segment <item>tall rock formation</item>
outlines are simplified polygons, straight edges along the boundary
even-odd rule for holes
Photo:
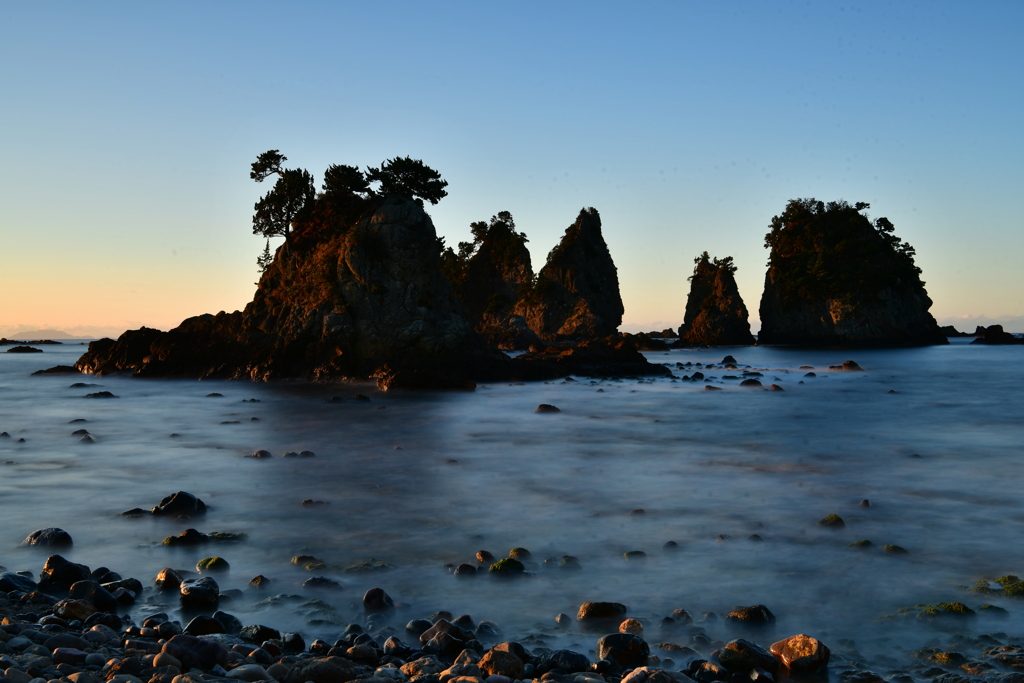
[[[514,307],[532,285],[533,271],[525,233],[517,233],[512,215],[504,211],[491,218],[490,222],[476,222],[471,225],[474,241],[460,243],[458,253],[449,248],[442,257],[442,269],[456,294],[462,303],[475,330],[485,338],[490,345],[502,349],[524,349],[539,341],[522,316],[513,314]]]
[[[732,257],[712,259],[706,251],[696,259],[693,274],[689,279],[690,287],[683,323],[679,330],[679,345],[692,346],[751,345],[755,342],[751,333],[748,318],[748,312],[739,293],[734,276],[736,270]]]
[[[241,312],[193,317],[167,333],[145,328],[124,333],[116,342],[108,339],[92,343],[75,367],[84,372],[100,373],[128,370],[139,376],[169,376],[267,379],[282,378],[377,378],[380,387],[471,387],[471,380],[510,377],[530,369],[513,370],[506,355],[488,347],[475,332],[441,270],[441,259],[433,222],[417,203],[393,194],[370,209],[361,219],[341,230],[317,234],[317,239],[282,247],[262,277],[253,301]]]
[[[843,201],[825,203],[810,199],[791,200],[783,214],[772,219],[771,230],[766,236],[766,247],[772,249],[760,308],[761,328],[757,343],[823,346],[904,346],[948,343],[928,309],[932,305],[913,259],[914,249],[894,236],[892,223],[881,217],[872,224],[862,212],[870,206],[862,202],[852,206]]]
[[[600,217],[596,209],[588,208],[581,211],[574,224],[567,229],[560,243],[550,252],[546,264],[538,275],[534,287],[515,307],[514,313],[524,317],[529,327],[544,340],[594,339],[614,334],[621,323],[624,310],[619,291],[617,271],[602,235]]]

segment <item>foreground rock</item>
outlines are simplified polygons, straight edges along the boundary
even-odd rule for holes
[[[69,533],[59,528],[45,528],[33,532],[23,541],[22,545],[55,548],[71,547],[74,543]]]
[[[513,373],[539,370],[539,366],[513,366],[505,355],[489,348],[476,333],[441,271],[436,233],[429,217],[417,203],[393,194],[353,224],[331,226],[315,238],[282,246],[261,279],[253,301],[241,312],[192,317],[168,333],[146,328],[124,333],[117,341],[106,339],[94,342],[76,364],[77,370],[97,374],[124,371],[143,377],[245,378],[259,380],[283,378],[327,379],[344,378],[376,378],[380,388],[473,388],[473,380],[540,379]]]
[[[841,201],[827,204],[811,199],[792,200],[782,215],[774,217],[765,244],[772,249],[760,309],[761,328],[757,343],[821,346],[908,346],[949,343],[928,310],[932,304],[913,259],[914,249],[894,236],[892,223],[881,217],[872,224],[861,212],[869,207],[861,202],[852,207]]]
[[[739,293],[734,274],[736,270],[731,257],[712,259],[706,251],[695,260],[694,272],[690,278],[690,286],[683,323],[678,332],[679,340],[676,344],[684,346],[753,345],[755,341],[750,329],[747,310]]]

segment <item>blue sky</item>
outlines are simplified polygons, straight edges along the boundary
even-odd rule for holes
[[[702,251],[735,256],[741,293],[755,318],[768,254],[762,244],[770,219],[796,196],[870,202],[870,216],[887,216],[914,247],[940,322],[1024,318],[1021,192],[1024,3],[869,2],[601,3],[173,3],[9,3],[0,3],[0,150],[0,226],[6,258],[0,273],[0,332],[22,326],[115,332],[142,325],[167,328],[194,314],[241,308],[251,299],[262,241],[251,234],[252,205],[267,188],[247,178],[256,154],[275,147],[318,178],[329,163],[372,165],[401,154],[423,159],[449,180],[449,196],[429,212],[450,245],[469,236],[468,224],[508,209],[529,237],[536,269],[583,206],[598,207],[619,274],[626,311],[623,329],[679,326],[693,258]]]

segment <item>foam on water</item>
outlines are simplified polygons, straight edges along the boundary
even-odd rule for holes
[[[126,379],[122,377],[28,376],[34,370],[75,361],[83,346],[46,347],[43,355],[0,354],[0,428],[13,436],[0,442],[0,565],[37,572],[46,554],[17,546],[34,529],[55,525],[71,532],[76,545],[63,555],[94,567],[103,565],[148,584],[164,566],[190,568],[203,556],[220,554],[232,564],[221,588],[243,588],[258,573],[274,579],[273,591],[323,599],[335,607],[339,624],[357,620],[356,603],[367,588],[378,585],[411,607],[408,619],[444,609],[498,622],[509,637],[553,630],[553,617],[591,599],[624,602],[633,616],[659,618],[675,609],[724,612],[736,605],[766,603],[778,617],[780,630],[877,641],[904,627],[875,620],[902,607],[939,601],[994,602],[1010,610],[1010,622],[979,620],[974,630],[1021,631],[1022,603],[959,592],[982,577],[1024,572],[1024,502],[1020,496],[1024,426],[1017,406],[1020,347],[978,347],[956,340],[952,346],[901,350],[830,351],[753,348],[686,350],[648,354],[652,361],[671,363],[678,377],[696,368],[675,369],[675,362],[719,362],[726,353],[763,372],[762,382],[783,385],[785,392],[744,390],[728,379],[720,392],[705,391],[703,382],[619,380],[487,385],[472,393],[380,394],[367,385]],[[583,571],[538,569],[537,577],[511,582],[455,579],[443,565],[471,561],[479,548],[501,556],[517,545],[531,549],[535,561],[569,554],[579,558]],[[246,599],[227,608],[249,623],[257,621],[333,640],[341,627],[310,624],[291,607],[268,609],[252,605],[265,594],[250,591]],[[188,525],[161,518],[129,519],[116,516],[131,507],[149,508],[177,489],[195,493],[213,509]],[[158,544],[187,527],[248,533],[246,542],[179,549]],[[296,554],[314,554],[329,566],[312,574],[330,576],[345,585],[341,593],[313,593],[299,587],[310,574],[288,562]],[[395,566],[384,573],[350,574],[343,568],[374,558]],[[851,357],[866,369],[863,373],[830,372],[827,368]],[[830,512],[840,514],[847,527],[832,531],[815,525]],[[374,401],[327,403],[328,397],[367,393]],[[161,606],[158,595],[131,611],[140,617]],[[883,544],[898,544],[911,552],[898,557],[880,551]],[[589,637],[567,636],[550,640],[592,647]],[[87,428],[97,443],[82,444],[70,432]],[[316,458],[280,458],[285,451],[314,450]],[[119,399],[87,400],[85,393],[109,390]],[[624,551],[646,551],[647,562],[625,561]],[[866,537],[876,547],[858,551],[845,546]],[[556,404],[561,413],[535,414],[539,403]],[[274,454],[268,461],[243,457],[259,448]],[[803,378],[802,365],[814,366],[817,378]],[[103,386],[68,389],[77,380]],[[329,504],[303,508],[305,498]],[[930,634],[912,625],[922,644]],[[740,374],[715,368],[705,375]]]

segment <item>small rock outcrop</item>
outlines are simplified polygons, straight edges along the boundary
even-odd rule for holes
[[[706,251],[696,259],[693,274],[689,279],[690,287],[683,323],[679,330],[679,346],[753,345],[755,341],[750,331],[747,309],[740,296],[734,276],[736,270],[732,257],[712,258]]]
[[[619,291],[617,271],[601,232],[601,220],[596,208],[582,209],[574,223],[566,231],[560,243],[549,253],[546,264],[541,270],[532,289],[517,305],[513,312],[524,317],[529,327],[544,340],[579,340],[605,337],[616,332],[622,320],[624,309]]]
[[[168,333],[145,328],[124,333],[117,341],[106,339],[92,343],[75,365],[80,371],[98,374],[125,371],[144,377],[246,378],[260,380],[280,378],[328,379],[343,378],[376,378],[380,388],[440,389],[473,388],[473,380],[535,379],[526,363],[513,367],[506,355],[488,347],[476,333],[441,270],[441,257],[433,222],[418,203],[394,193],[372,207],[354,223],[326,226],[315,231],[316,239],[296,239],[282,246],[263,274],[253,301],[241,312],[192,317]]]
[[[995,324],[984,328],[979,326],[977,329],[977,338],[970,344],[1007,345],[1011,345],[1024,344],[1024,339],[1018,337],[1010,333],[1004,331],[1002,325]]]
[[[825,203],[812,199],[791,200],[784,213],[773,218],[765,245],[772,250],[760,307],[761,328],[757,343],[817,346],[911,346],[949,343],[928,310],[931,305],[913,258],[915,250],[893,234],[893,224],[884,217],[871,222],[862,212],[870,206],[864,202],[851,206],[843,201]]]

